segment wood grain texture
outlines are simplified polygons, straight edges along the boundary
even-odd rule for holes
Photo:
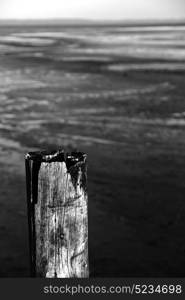
[[[89,276],[88,263],[88,214],[86,180],[86,156],[80,153],[69,155],[65,158],[60,155],[49,155],[35,156],[31,155],[26,157],[26,160],[33,160],[31,173],[31,179],[29,179],[31,188],[30,198],[28,194],[28,199],[32,206],[30,218],[31,218],[31,236],[32,244],[31,248],[32,256],[32,263],[35,264],[35,276],[40,277],[57,278],[84,278]],[[27,183],[27,191],[29,185]],[[27,177],[29,175],[27,170]],[[35,242],[35,248],[33,245]]]

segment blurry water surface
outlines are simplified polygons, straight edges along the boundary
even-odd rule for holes
[[[24,185],[24,153],[29,150],[62,146],[68,149],[78,149],[88,153],[89,171],[89,200],[90,261],[92,276],[184,276],[184,256],[185,242],[182,230],[184,223],[184,211],[185,173],[184,169],[185,123],[185,76],[185,25],[161,26],[125,26],[119,25],[95,26],[1,26],[0,31],[0,130],[1,198],[0,203],[2,207],[1,212],[2,249],[0,258],[4,276],[25,276],[27,272],[27,255],[23,246],[27,245],[25,193],[20,187]],[[22,256],[22,265],[18,267],[18,262]],[[12,246],[16,250],[11,253]]]
[[[15,130],[15,134],[32,130],[40,129],[48,123],[67,124],[72,127],[81,126],[86,128],[87,132],[83,137],[88,135],[87,139],[91,139],[99,133],[93,127],[106,127],[106,133],[101,134],[102,139],[104,135],[105,142],[114,142],[118,137],[119,143],[123,130],[122,123],[126,121],[122,116],[128,117],[128,107],[123,106],[124,101],[134,101],[142,95],[143,99],[161,90],[160,97],[170,97],[169,93],[174,88],[167,78],[160,81],[148,83],[143,85],[136,81],[130,82],[122,77],[130,72],[135,74],[139,72],[183,72],[185,67],[185,26],[153,26],[133,27],[122,26],[60,27],[37,27],[33,26],[27,27],[2,27],[0,33],[0,97],[1,129]],[[139,114],[135,112],[132,116],[134,122],[140,122]],[[110,130],[116,131],[116,137]],[[143,112],[142,118],[142,119],[147,116]],[[170,118],[175,117],[171,114]]]

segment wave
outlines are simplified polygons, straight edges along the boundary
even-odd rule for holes
[[[136,70],[147,71],[185,71],[185,62],[184,64],[180,63],[152,63],[154,64],[148,63],[142,63],[140,64],[113,64],[106,67],[108,70],[117,72],[121,72],[133,70],[138,71]]]
[[[160,31],[158,32],[164,31],[162,32],[177,31],[185,31],[185,27],[184,25],[180,25],[164,26],[163,25],[161,26],[153,25],[155,26],[125,26],[117,27],[116,26],[115,31],[128,32],[156,32]]]
[[[45,46],[50,45],[54,43],[54,40],[52,39],[44,39],[44,40],[39,38],[23,37],[15,36],[12,35],[8,36],[0,36],[0,43],[9,44],[9,43],[14,44],[26,45],[33,46]]]

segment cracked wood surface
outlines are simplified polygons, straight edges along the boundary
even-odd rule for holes
[[[31,242],[32,262],[35,266],[35,276],[40,277],[57,278],[85,278],[89,276],[88,263],[88,213],[86,183],[86,156],[78,153],[65,157],[60,154],[60,156],[55,154],[49,155],[34,156],[33,154],[26,156],[26,162],[29,166],[27,172],[28,209],[32,211],[29,213]]]

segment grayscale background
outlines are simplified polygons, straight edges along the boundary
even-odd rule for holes
[[[57,148],[61,146],[68,150],[77,149],[88,154],[89,229],[89,242],[90,276],[95,277],[138,277],[185,276],[185,94],[185,0],[47,0],[0,0],[0,277],[29,277],[29,262],[25,183],[24,154],[28,151]]]

